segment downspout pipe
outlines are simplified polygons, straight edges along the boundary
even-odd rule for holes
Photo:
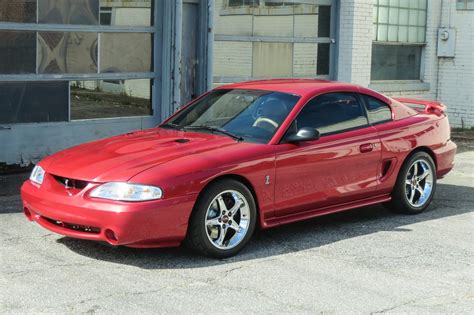
[[[174,57],[173,72],[173,95],[171,109],[172,114],[181,104],[181,80],[182,48],[182,44],[183,6],[183,0],[176,0],[175,9],[175,24],[174,40],[175,44],[173,50],[175,58]]]

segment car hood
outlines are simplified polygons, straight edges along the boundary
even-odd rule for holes
[[[134,132],[84,144],[59,152],[42,161],[41,165],[47,173],[63,177],[80,180],[96,182],[126,181],[137,174],[150,168],[182,157],[220,149],[227,146],[240,145],[237,141],[227,137],[204,133],[187,132],[157,128]]]

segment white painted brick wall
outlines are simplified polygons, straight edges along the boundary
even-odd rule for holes
[[[474,11],[470,10],[457,10],[455,0],[449,3],[445,1],[443,8],[441,23],[441,27],[448,27],[451,22],[451,26],[456,29],[456,45],[454,58],[439,58],[439,64],[438,100],[447,105],[451,124],[457,127],[474,127]],[[449,18],[449,12],[451,12],[451,21]],[[449,9],[448,5],[452,6]]]
[[[254,16],[253,25],[253,35],[258,36],[293,36],[293,16]]]
[[[442,10],[441,5],[441,1],[428,1],[427,16],[426,44],[423,50],[423,69],[421,75],[421,80],[426,83],[429,83],[429,89],[425,90],[407,90],[386,92],[382,90],[384,94],[394,97],[405,97],[432,100],[436,100],[437,96],[438,68],[437,45],[437,35],[440,24],[441,14]]]
[[[317,37],[318,29],[318,25],[319,15],[295,15],[294,18],[294,34],[292,34],[296,37]]]
[[[241,42],[219,41],[214,41],[214,54],[213,61],[214,77],[225,76],[237,76],[252,77],[252,61],[253,47],[251,42]]]
[[[243,77],[247,78],[254,77],[289,77],[293,76],[300,77],[316,77],[317,43],[275,43],[243,41],[228,41],[214,40],[213,68],[213,76],[221,82],[224,77]],[[289,37],[303,37],[316,38],[318,33],[318,19],[317,10],[310,10],[303,15],[301,10],[310,8],[296,8],[297,15],[290,5],[275,9],[274,15],[268,8],[259,13],[251,10],[232,15],[228,14],[233,12],[225,9],[225,0],[215,0],[214,15],[215,35],[229,35]]]
[[[317,60],[317,44],[311,43],[295,43],[293,50],[293,76],[300,77],[306,76],[309,77],[313,76],[316,72]]]
[[[456,1],[451,0],[428,1],[426,44],[423,50],[423,59],[421,81],[429,84],[429,89],[423,90],[416,89],[419,84],[408,85],[408,89],[387,92],[382,89],[380,91],[390,96],[407,97],[432,100],[437,100],[447,105],[451,123],[454,127],[474,127],[474,11],[456,10]],[[373,32],[373,0],[345,0],[340,2],[340,23],[339,52],[337,80],[368,86],[370,82],[371,56]],[[448,27],[450,23],[456,30],[456,47],[455,58],[437,58],[437,51],[438,29],[442,27]],[[414,90],[409,90],[411,85]]]
[[[393,84],[379,90],[387,95],[397,97],[408,97],[431,100],[437,100],[447,105],[452,125],[458,127],[474,127],[474,11],[456,10],[456,0],[437,0],[428,2],[426,44],[423,49],[421,80],[426,85],[414,84],[405,84],[403,90],[393,91]],[[373,31],[373,16],[374,0],[344,0],[340,2],[339,31],[339,57],[336,61],[338,68],[336,80],[350,82],[364,86],[370,86],[371,62]],[[252,24],[248,19],[244,24],[241,15],[234,19],[241,22],[239,27],[229,19],[229,25],[221,25],[222,33],[249,34],[253,23],[253,35],[317,36],[316,18],[312,16],[279,16],[275,17],[261,16],[255,17]],[[251,48],[236,44],[216,42],[214,66],[216,76],[232,73],[236,75],[251,75]],[[293,76],[310,75],[315,72],[316,58],[311,44],[295,44],[293,52]],[[438,28],[448,26],[456,28],[456,51],[455,58],[437,58]]]
[[[151,8],[131,8],[127,7],[125,8],[113,8],[113,16],[112,25],[131,26],[150,26],[151,20]]]
[[[339,55],[337,76],[337,80],[345,82],[350,82],[368,87],[370,81],[371,53],[372,45],[373,21],[373,10],[374,0],[345,0],[340,2],[340,23],[339,27],[340,33],[339,40]]]

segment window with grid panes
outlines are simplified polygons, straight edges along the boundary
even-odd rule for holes
[[[457,0],[456,5],[457,10],[474,10],[474,0]]]
[[[152,61],[154,26],[154,0],[127,1],[109,0],[18,0],[12,1],[0,0],[0,124],[67,121],[74,120],[152,115],[151,100],[155,66]]]
[[[384,80],[420,80],[421,76],[421,67],[422,51],[425,44],[426,34],[427,0],[376,0],[374,7],[372,60],[371,77],[371,81]]]

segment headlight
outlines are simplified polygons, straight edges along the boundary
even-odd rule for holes
[[[90,195],[91,197],[107,199],[121,201],[143,201],[154,200],[162,198],[162,190],[158,187],[151,186],[145,185],[124,183],[118,182],[111,182],[100,185],[91,191]]]
[[[40,166],[36,165],[38,166],[35,166],[30,176],[30,180],[40,185],[43,183],[45,173],[44,169]]]

